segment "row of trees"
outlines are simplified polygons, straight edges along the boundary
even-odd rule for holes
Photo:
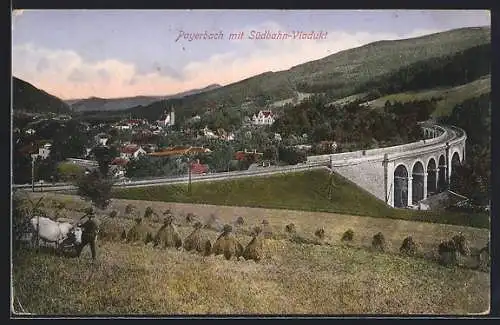
[[[287,137],[294,135],[306,134],[311,142],[316,143],[323,140],[334,140],[340,143],[356,143],[359,149],[367,149],[381,143],[392,145],[419,140],[423,136],[417,122],[428,119],[430,115],[435,109],[436,102],[431,100],[425,101],[414,101],[406,103],[393,103],[387,102],[383,110],[376,110],[360,105],[359,101],[342,106],[326,106],[325,98],[321,96],[315,96],[286,111],[272,126],[272,131]]]
[[[452,55],[439,58],[434,58],[417,62],[404,67],[396,71],[371,80],[358,88],[356,92],[363,92],[376,91],[383,95],[394,93],[434,88],[434,87],[455,86],[471,82],[491,72],[491,44],[483,44]]]

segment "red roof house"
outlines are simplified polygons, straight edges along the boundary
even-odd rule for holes
[[[199,160],[196,160],[198,161],[192,163],[191,166],[191,172],[194,174],[203,174],[208,172],[208,165],[202,164],[199,163]]]
[[[128,160],[122,158],[118,158],[118,157],[114,159],[111,163],[111,165],[125,166],[128,162]]]

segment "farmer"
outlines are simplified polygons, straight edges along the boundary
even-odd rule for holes
[[[89,244],[91,249],[92,259],[95,260],[96,258],[96,243],[98,230],[98,226],[94,219],[95,218],[95,214],[92,208],[88,208],[85,212],[86,212],[84,216],[79,219],[81,220],[86,217],[89,219],[84,223],[78,225],[83,228],[82,241],[78,248],[77,252],[79,257],[81,252],[86,245]]]

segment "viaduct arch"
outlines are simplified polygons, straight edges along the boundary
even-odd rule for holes
[[[455,166],[462,164],[465,160],[466,133],[461,129],[451,126],[439,125],[428,122],[421,122],[425,140],[398,146],[337,154],[308,157],[307,164],[329,164],[332,170],[352,181],[392,207],[399,207],[403,208],[416,205],[422,200],[431,195],[441,192],[447,188]]]

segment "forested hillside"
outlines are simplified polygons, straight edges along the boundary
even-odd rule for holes
[[[65,113],[70,113],[70,107],[60,99],[46,92],[35,87],[29,83],[15,77],[13,77],[12,89],[13,99],[13,109],[16,111],[39,112],[38,113],[44,112]]]

